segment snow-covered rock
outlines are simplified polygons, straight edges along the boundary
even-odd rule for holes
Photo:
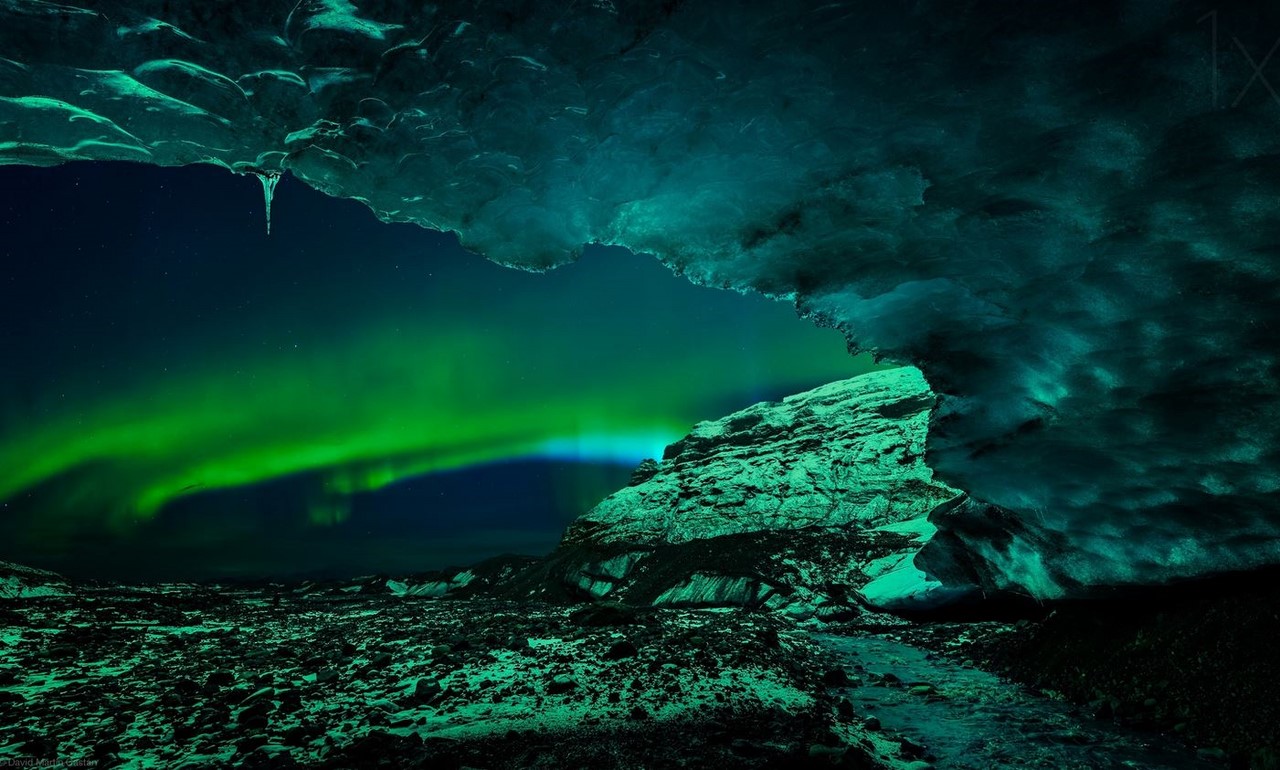
[[[656,606],[690,607],[707,606],[735,606],[750,607],[757,606],[774,593],[773,587],[761,581],[741,576],[736,577],[695,572],[687,580],[665,591],[652,602]]]
[[[571,525],[562,544],[540,573],[542,582],[558,580],[573,595],[663,606],[751,606],[779,610],[797,618],[848,616],[864,602],[858,589],[892,569],[908,565],[936,529],[927,520],[931,512],[953,508],[965,496],[933,479],[921,456],[933,396],[918,371],[907,368],[874,372],[772,402],[757,404],[721,419],[702,423],[667,449],[661,462],[647,460],[637,469],[629,486],[616,492]],[[544,590],[533,581],[526,591]]]
[[[465,570],[445,579],[416,581],[396,579],[389,579],[386,583],[387,590],[395,596],[410,597],[437,598],[470,584],[475,578],[474,572],[470,570]]]
[[[571,576],[570,580],[579,591],[593,598],[602,598],[610,593],[616,585],[628,576],[639,561],[650,554],[647,550],[625,552],[608,558],[604,558],[583,564],[577,571],[576,579]]]
[[[0,561],[0,599],[21,599],[70,595],[71,589],[64,577],[52,572]]]
[[[918,370],[906,367],[869,373],[785,398],[782,402],[757,404],[718,420],[698,423],[689,435],[668,447],[660,463],[642,465],[631,485],[609,496],[570,527],[565,541],[604,545],[673,543],[748,532],[854,525],[866,529],[901,521],[922,518],[939,505],[955,498],[959,492],[935,480],[923,459],[926,432],[934,397]]]

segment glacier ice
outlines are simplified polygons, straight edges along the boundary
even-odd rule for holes
[[[384,219],[458,231],[467,245],[502,263],[538,271],[571,260],[583,243],[604,242],[651,253],[697,282],[775,296],[846,333],[852,347],[919,366],[943,400],[930,428],[929,461],[943,479],[979,500],[939,518],[940,534],[921,559],[935,571],[1052,597],[1100,584],[1152,581],[1280,561],[1280,389],[1275,334],[1280,325],[1280,106],[1255,66],[1280,32],[1280,8],[1257,2],[1218,2],[1213,28],[1200,21],[1205,9],[1169,0],[1051,5],[991,0],[956,3],[683,3],[678,0],[596,0],[584,3],[283,0],[211,5],[156,0],[0,1],[0,163],[52,164],[77,159],[114,159],[164,164],[215,163],[240,172],[289,173],[322,191],[363,201]]]
[[[260,181],[263,189],[265,221],[267,234],[271,233],[271,219],[272,205],[276,188],[282,175],[278,172],[259,172],[255,174]]]

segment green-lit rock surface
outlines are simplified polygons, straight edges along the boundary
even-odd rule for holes
[[[906,367],[866,374],[785,398],[782,402],[757,404],[721,419],[699,423],[687,436],[668,446],[660,463],[640,466],[630,485],[607,498],[572,524],[565,541],[604,545],[676,543],[733,534],[812,527],[851,527],[860,530],[927,516],[933,509],[960,494],[936,480],[924,461],[927,424],[936,399],[918,370]]]
[[[913,605],[937,600],[926,594],[938,584],[912,568],[913,557],[934,532],[929,513],[956,505],[964,495],[935,480],[921,456],[934,397],[917,369],[899,368],[865,374],[772,402],[760,403],[720,419],[697,424],[688,435],[667,447],[661,462],[645,461],[633,472],[632,481],[571,524],[558,551],[511,585],[540,597],[560,587],[570,595],[667,606],[726,606],[782,608],[797,618],[829,618],[861,613],[861,588],[889,574],[911,576],[906,586],[894,586],[892,599],[907,597]],[[872,603],[893,604],[887,592],[881,591]]]
[[[22,599],[66,595],[71,589],[62,577],[54,573],[7,562],[0,562],[0,599]]]

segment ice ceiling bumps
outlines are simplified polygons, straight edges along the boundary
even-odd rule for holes
[[[1280,560],[1277,373],[1280,115],[1267,56],[1280,31],[1273,3],[1105,2],[1060,4],[1009,2],[446,2],[299,0],[224,3],[104,2],[75,5],[0,0],[0,160],[41,165],[83,158],[174,164],[210,162],[257,173],[288,172],[327,192],[364,201],[384,218],[459,231],[468,245],[503,263],[539,270],[570,260],[582,244],[598,240],[652,253],[696,281],[793,299],[800,311],[841,327],[855,346],[918,365],[944,399],[932,427],[929,461],[948,482],[1017,515],[1014,528],[970,505],[945,522],[939,547],[987,571],[990,581],[1049,597],[1094,584],[1149,581]]]

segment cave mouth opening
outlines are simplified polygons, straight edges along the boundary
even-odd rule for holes
[[[281,179],[268,236],[255,180],[209,166],[166,168],[119,162],[85,162],[50,168],[6,167],[0,206],[12,235],[6,244],[3,353],[15,375],[1,393],[0,454],[7,469],[0,557],[85,577],[139,580],[351,575],[439,569],[505,553],[546,554],[569,522],[628,481],[633,468],[701,421],[880,367],[865,356],[850,358],[838,331],[816,328],[776,300],[695,286],[648,257],[617,247],[588,246],[577,263],[542,274],[509,270],[466,252],[452,235],[376,220],[366,207]]]

